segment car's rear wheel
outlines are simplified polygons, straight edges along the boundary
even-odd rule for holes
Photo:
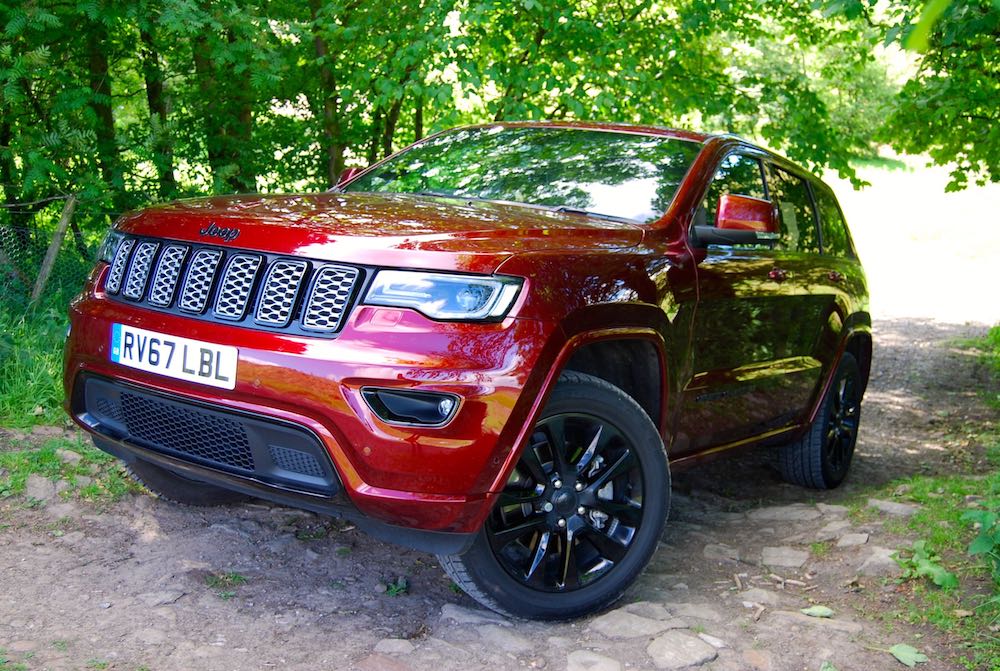
[[[857,359],[848,352],[844,352],[815,419],[806,432],[799,440],[782,448],[778,456],[778,464],[784,478],[794,484],[817,489],[830,489],[839,486],[847,475],[852,459],[858,435],[863,385]]]
[[[584,374],[568,372],[562,375],[497,503],[469,551],[461,555],[438,556],[444,569],[461,588],[484,606],[505,614],[538,619],[563,619],[577,617],[604,607],[618,599],[646,566],[658,543],[669,510],[670,478],[661,436],[642,408],[620,389],[600,379]]]
[[[194,506],[216,506],[240,503],[250,500],[249,496],[183,477],[141,459],[137,459],[125,467],[134,479],[161,498],[176,503]]]

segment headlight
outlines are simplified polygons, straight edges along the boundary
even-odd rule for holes
[[[507,277],[454,275],[405,271],[382,270],[377,273],[363,301],[371,305],[412,308],[433,319],[460,321],[488,321],[501,319],[506,316],[519,292],[522,283],[520,279]]]
[[[98,260],[108,263],[112,263],[118,247],[125,235],[113,230],[109,230],[99,249],[98,256]]]

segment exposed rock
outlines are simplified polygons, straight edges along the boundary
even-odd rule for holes
[[[656,666],[661,669],[682,669],[688,667],[701,665],[716,658],[718,653],[714,647],[694,636],[676,630],[667,632],[654,640],[647,646],[647,652],[653,660]]]
[[[396,654],[403,655],[408,654],[414,650],[414,645],[409,641],[405,639],[395,638],[385,638],[376,643],[373,651],[385,654]]]
[[[809,626],[852,634],[856,634],[861,632],[863,628],[860,624],[834,618],[812,617],[796,611],[771,611],[771,617],[781,619],[793,624]]]
[[[851,528],[851,523],[846,520],[837,520],[828,523],[819,530],[813,537],[815,541],[820,542],[836,539],[842,534],[845,529]]]
[[[441,616],[444,619],[449,619],[461,624],[471,624],[475,625],[484,624],[498,624],[504,626],[509,626],[509,624],[499,616],[489,611],[481,610],[474,610],[452,604],[446,604],[442,607]]]
[[[27,498],[46,502],[52,500],[56,495],[56,485],[50,480],[36,474],[30,474],[27,479],[24,494]]]
[[[782,601],[780,595],[774,592],[760,588],[751,588],[740,593],[739,597],[744,600],[755,603],[775,607],[781,605]]]
[[[478,627],[478,632],[486,647],[515,655],[530,652],[536,648],[531,641],[516,633],[497,624],[491,624]]]
[[[410,667],[396,659],[379,653],[375,653],[366,657],[355,663],[355,666],[361,671],[410,671]]]
[[[870,546],[871,553],[856,570],[860,575],[871,576],[897,576],[901,574],[902,569],[892,557],[895,552],[895,550],[878,546]]]
[[[678,615],[683,617],[687,617],[715,622],[720,622],[722,618],[719,613],[709,606],[704,604],[682,603],[684,604],[676,604],[671,606],[671,610]]]
[[[624,606],[622,609],[630,613],[655,620],[667,621],[676,619],[673,615],[664,605],[647,601],[641,601]],[[687,627],[687,624],[682,624],[679,628]]]
[[[80,454],[74,451],[63,449],[57,449],[55,453],[58,458],[64,463],[75,465],[81,461],[82,457]]]
[[[568,654],[567,659],[567,671],[621,671],[622,666],[617,660],[586,650],[577,650]]]
[[[702,632],[697,634],[698,638],[712,646],[714,648],[719,649],[727,647],[726,642],[718,638]]]
[[[849,533],[841,536],[837,543],[837,547],[852,547],[866,544],[869,539],[869,534],[861,532],[862,533]]]
[[[762,563],[767,566],[778,566],[783,567],[798,568],[804,565],[809,557],[809,552],[786,546],[779,547],[764,547],[762,553]]]
[[[591,621],[590,629],[612,639],[623,639],[641,637],[650,637],[672,628],[670,620],[656,620],[636,615],[621,608],[604,614]]]
[[[135,639],[140,642],[147,645],[159,645],[168,641],[169,637],[167,633],[160,629],[150,628],[144,628],[135,633]]]
[[[868,499],[868,505],[880,511],[893,516],[907,517],[911,516],[920,510],[920,506],[913,504],[901,503],[892,501],[888,501],[876,499]]]
[[[849,510],[846,506],[820,503],[816,504],[816,506],[819,511],[824,515],[833,516],[842,516],[847,514]]]
[[[703,549],[703,557],[710,560],[719,560],[739,562],[739,549],[723,544],[706,544]]]
[[[792,504],[790,505],[759,508],[748,512],[748,516],[751,520],[758,521],[810,521],[821,517],[822,513],[814,507],[803,504]]]

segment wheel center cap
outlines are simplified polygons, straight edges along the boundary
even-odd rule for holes
[[[562,515],[568,515],[576,511],[576,496],[574,492],[562,490],[555,493],[551,499],[555,510]]]

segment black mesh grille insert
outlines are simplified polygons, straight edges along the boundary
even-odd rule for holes
[[[272,459],[277,466],[283,469],[293,472],[318,477],[323,476],[323,469],[317,461],[312,455],[296,450],[270,444],[269,449]]]
[[[161,449],[177,452],[233,468],[253,472],[254,460],[246,433],[242,425],[223,416],[201,412],[197,409],[162,403],[149,397],[123,392],[121,396],[121,407],[124,423],[130,435]]]

